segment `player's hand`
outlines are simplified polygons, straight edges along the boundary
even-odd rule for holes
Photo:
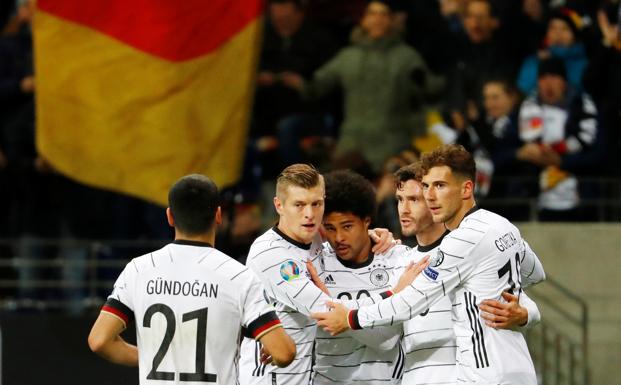
[[[311,317],[317,321],[317,325],[322,328],[331,335],[335,336],[350,329],[348,321],[349,309],[340,303],[328,302],[325,304],[331,309],[329,312],[311,313]]]
[[[371,251],[376,254],[381,254],[386,252],[396,244],[401,244],[400,240],[395,240],[392,233],[388,229],[382,228],[374,228],[376,229],[371,229],[367,232],[375,244],[373,246]]]
[[[273,360],[271,355],[265,347],[266,346],[262,346],[260,352],[260,362],[263,364],[268,365],[266,364],[271,364]]]
[[[430,255],[427,255],[417,263],[411,262],[408,265],[401,275],[397,284],[392,291],[396,293],[400,292],[408,286],[411,285],[414,280],[429,264]]]
[[[306,265],[307,269],[310,275],[312,282],[323,292],[329,296],[330,294],[325,284],[320,278],[312,262],[308,261],[307,260]]]
[[[528,321],[528,310],[519,304],[519,298],[507,292],[503,292],[502,297],[507,301],[507,303],[489,299],[482,301],[479,307],[482,311],[481,316],[484,319],[487,326],[497,329],[509,329],[520,326],[524,326]]]

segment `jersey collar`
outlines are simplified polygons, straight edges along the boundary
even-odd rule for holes
[[[450,231],[446,230],[437,240],[430,244],[425,246],[417,245],[417,250],[421,252],[427,252],[432,250],[440,245],[443,239]]]
[[[205,247],[209,247],[214,248],[211,244],[207,242],[195,241],[189,240],[179,239],[173,241],[173,244],[183,245],[194,246]]]
[[[312,243],[305,244],[297,241],[291,238],[282,232],[277,226],[272,226],[272,230],[275,232],[288,242],[299,248],[306,250],[310,250],[311,244]]]
[[[480,209],[481,208],[476,205],[472,207],[464,216],[465,219],[466,217]],[[463,219],[462,220],[463,222]]]

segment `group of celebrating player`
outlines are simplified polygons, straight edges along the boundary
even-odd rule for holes
[[[537,384],[536,374],[521,330],[537,323],[540,317],[536,304],[521,290],[546,278],[540,261],[516,228],[505,218],[476,206],[474,195],[475,164],[471,154],[459,145],[446,145],[422,156],[420,161],[396,171],[396,196],[402,234],[416,237],[417,247],[401,246],[387,230],[369,228],[377,205],[372,184],[352,171],[334,171],[323,177],[311,165],[297,164],[287,167],[278,177],[274,202],[280,221],[253,242],[245,266],[213,248],[216,224],[221,222],[217,186],[205,176],[191,175],[180,179],[169,191],[168,223],[175,228],[175,241],[161,249],[132,260],[121,273],[88,338],[91,349],[112,362],[139,367],[140,384],[214,382],[220,384],[459,384]],[[137,347],[124,341],[120,335],[133,317],[136,323]]]

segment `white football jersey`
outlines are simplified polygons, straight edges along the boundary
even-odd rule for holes
[[[454,305],[453,316],[457,347],[458,382],[482,384],[511,384],[536,385],[537,381],[533,365],[523,335],[519,332],[511,330],[499,330],[487,327],[480,317],[478,306],[483,299],[494,299],[502,301],[501,292],[506,291],[521,294],[520,264],[528,253],[518,229],[503,217],[486,210],[475,208],[468,213],[457,228],[445,237],[430,264],[412,284],[401,292],[375,305],[366,306],[352,312],[353,328],[372,327],[411,319],[413,314],[419,314],[447,295]]]
[[[312,261],[321,254],[322,245],[319,233],[310,244],[306,245],[289,238],[275,226],[256,239],[251,247],[245,264],[256,273],[266,287],[266,295],[274,304],[277,313],[286,331],[296,343],[297,353],[295,360],[286,368],[280,368],[270,365],[261,365],[259,360],[260,348],[258,342],[243,338],[241,348],[239,379],[241,384],[309,384],[312,372],[313,349],[316,333],[316,322],[308,316],[312,312],[327,311],[326,301],[333,300],[313,284],[306,267],[306,261]],[[377,302],[387,295],[375,295],[360,304]],[[357,301],[345,301],[348,307],[357,308]]]
[[[396,324],[391,332],[388,328],[351,331],[335,338],[318,327],[315,348],[314,384],[364,384],[373,385],[398,383],[402,372],[404,361],[404,354],[399,343],[402,329]],[[406,246],[395,246],[385,254],[371,255],[365,263],[357,265],[339,258],[327,242],[325,243],[323,253],[314,262],[317,271],[332,296],[338,299],[350,300],[361,299],[390,290],[397,283],[399,276],[394,273],[403,268],[400,253]],[[380,349],[380,345],[387,345],[385,349]]]
[[[281,326],[273,308],[263,297],[263,285],[251,270],[205,243],[186,241],[176,241],[158,250],[134,259],[129,262],[117,280],[113,290],[102,310],[119,318],[126,324],[135,316],[137,341],[139,353],[139,380],[141,385],[169,383],[180,384],[236,384],[238,343],[242,326],[255,338],[259,338],[268,331]]]
[[[444,296],[430,307],[411,319],[403,323],[403,330],[404,334],[402,342],[406,355],[402,384],[406,385],[433,384],[453,384],[457,382],[456,359],[456,344],[452,318],[452,303],[448,296]],[[449,233],[447,232],[435,242],[426,246],[417,246],[404,254],[407,262],[411,261],[418,262],[427,255],[435,255],[442,240]]]

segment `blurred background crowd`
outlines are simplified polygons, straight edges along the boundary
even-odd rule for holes
[[[442,143],[460,143],[476,154],[478,203],[515,221],[619,221],[621,130],[621,6],[618,0],[400,0],[387,1],[345,0],[267,0],[251,119],[242,178],[236,186],[226,186],[222,193],[226,219],[219,234],[218,247],[236,258],[243,259],[252,240],[275,220],[272,202],[275,177],[287,164],[310,162],[323,172],[340,168],[351,168],[375,182],[380,209],[375,225],[390,228],[399,238],[392,175],[400,166],[414,162],[420,154]],[[35,101],[37,77],[33,70],[32,18],[34,10],[31,0],[0,3],[0,21],[3,25],[0,41],[0,202],[0,238],[8,240],[0,245],[0,277],[27,282],[37,274],[17,260],[24,255],[44,260],[60,253],[82,261],[88,251],[71,243],[80,240],[165,240],[171,238],[162,207],[135,198],[82,185],[59,174],[35,149]],[[133,257],[121,246],[97,251],[99,256]],[[64,243],[45,244],[45,240],[60,240]],[[10,290],[4,290],[7,296],[17,295]],[[67,275],[84,273],[68,270]]]

